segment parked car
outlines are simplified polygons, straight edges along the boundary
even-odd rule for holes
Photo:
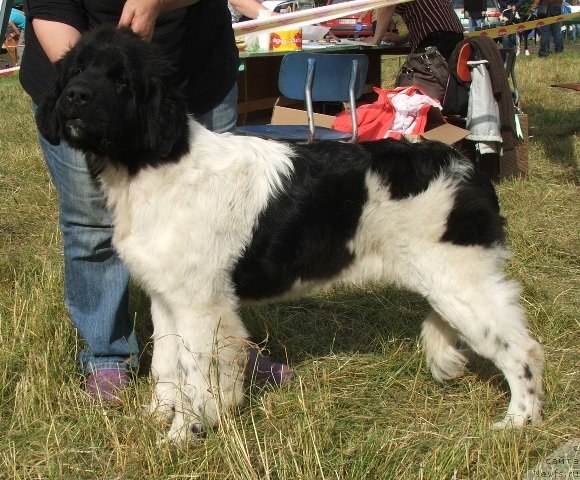
[[[497,1],[498,0],[486,0],[486,12],[484,15],[484,20],[483,24],[484,28],[492,28],[500,26],[500,22],[501,10]],[[453,7],[456,14],[460,20],[465,31],[469,31],[469,19],[464,11],[464,0],[452,0]]]
[[[354,14],[323,22],[319,25],[326,27],[329,27],[332,34],[338,37],[366,37],[374,35],[373,24],[372,11],[367,11]],[[349,0],[328,0],[327,5],[330,5],[342,3]]]

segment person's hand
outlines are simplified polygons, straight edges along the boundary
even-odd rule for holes
[[[164,0],[127,0],[124,5],[118,26],[121,27],[128,27],[134,32],[142,38],[146,40],[151,40],[157,19],[164,5]]]
[[[401,41],[401,36],[396,33],[387,31],[384,35],[382,40],[389,43],[400,43]]]
[[[367,44],[375,46],[380,44],[380,40],[381,39],[377,40],[372,36],[370,36],[363,39],[362,38],[362,42]]]

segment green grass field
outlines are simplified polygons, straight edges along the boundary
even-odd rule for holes
[[[167,425],[155,423],[140,411],[152,391],[145,371],[150,357],[148,304],[146,296],[134,287],[131,306],[143,345],[143,369],[118,408],[99,408],[88,400],[74,362],[81,343],[68,319],[62,297],[62,258],[56,199],[37,144],[29,100],[15,76],[0,79],[0,315],[0,479],[394,479],[518,479],[561,444],[580,436],[580,175],[580,93],[549,87],[551,83],[578,82],[580,52],[567,52],[558,56],[521,58],[517,66],[523,108],[530,122],[530,175],[525,179],[505,181],[497,185],[514,256],[507,270],[524,285],[523,301],[533,333],[546,350],[546,396],[544,424],[516,431],[494,432],[488,427],[504,415],[508,400],[506,384],[492,365],[477,361],[463,379],[441,386],[431,378],[418,343],[419,324],[429,308],[418,296],[382,285],[370,285],[364,289],[344,288],[292,303],[243,310],[243,314],[255,341],[262,342],[275,359],[286,359],[297,372],[295,381],[276,390],[253,389],[244,408],[222,417],[220,428],[209,432],[206,439],[178,448],[163,441]]]

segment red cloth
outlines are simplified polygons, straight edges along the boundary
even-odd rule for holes
[[[374,103],[362,105],[357,108],[358,141],[366,141],[384,138],[386,134],[392,125],[396,114],[395,109],[388,97],[388,92],[379,88],[373,87],[374,91],[378,94],[378,98]],[[352,124],[350,112],[345,111],[338,114],[332,126],[333,129],[345,132],[352,132]]]
[[[431,108],[440,108],[440,103],[430,97],[421,89],[415,86],[399,87],[389,91],[374,87],[374,91],[378,94],[378,98],[374,103],[362,105],[356,109],[359,133],[358,141],[370,141],[385,138],[401,139],[405,134],[418,135],[424,133],[428,117],[428,113]],[[339,131],[352,133],[351,112],[345,111],[337,115],[332,128]]]

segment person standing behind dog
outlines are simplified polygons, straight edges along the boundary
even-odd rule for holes
[[[237,80],[239,59],[226,0],[168,0],[164,3],[156,0],[28,0],[25,6],[27,13],[27,46],[21,68],[20,79],[23,87],[37,106],[52,84],[55,73],[53,64],[78,41],[82,33],[99,24],[111,23],[130,28],[141,37],[158,45],[175,71],[176,80],[186,96],[189,111],[206,127],[217,132],[233,130],[237,120]],[[112,223],[103,198],[88,170],[83,156],[63,143],[54,147],[39,134],[40,145],[59,198],[60,224],[63,238],[65,270],[65,298],[70,317],[86,344],[79,356],[79,364],[86,377],[86,391],[94,398],[111,402],[117,401],[119,392],[128,385],[131,369],[136,367],[139,351],[132,320],[128,311],[128,295],[129,273],[112,246]],[[270,363],[262,356],[256,363],[270,375],[280,373],[285,365]]]
[[[436,46],[441,54],[448,59],[456,45],[464,38],[462,25],[454,11],[450,0],[416,0],[412,2],[379,9],[376,14],[377,22],[374,36],[365,41],[375,45],[380,44],[383,39],[397,43],[402,43],[408,40],[412,52],[420,52],[431,46]],[[389,35],[385,36],[392,17],[396,13],[402,17],[408,28],[408,36]]]
[[[26,21],[24,13],[16,8],[12,8],[9,18],[7,31],[6,32],[6,41],[7,47],[10,39],[16,46],[10,54],[14,64],[19,65],[22,58],[25,42],[25,35]]]
[[[464,0],[464,9],[467,13],[469,18],[469,31],[472,32],[479,29],[483,28],[483,22],[484,18],[483,13],[486,9],[485,4],[485,0]]]
[[[550,40],[553,39],[555,53],[559,53],[562,52],[564,47],[561,32],[562,26],[562,22],[558,22],[547,25],[544,25],[539,28],[540,38],[540,48],[538,52],[538,57],[547,57],[550,53]],[[562,15],[562,0],[535,0],[532,6],[532,11],[535,11],[538,19]]]

